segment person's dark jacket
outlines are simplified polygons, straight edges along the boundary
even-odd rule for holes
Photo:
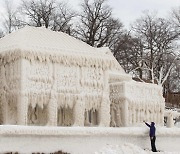
[[[154,125],[156,124],[153,122],[151,122],[151,125],[149,125],[149,124],[145,122],[145,124],[149,127],[150,127],[149,137],[150,135],[150,137],[154,137],[155,135],[155,133],[156,129]]]

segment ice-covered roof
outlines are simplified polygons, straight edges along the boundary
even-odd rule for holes
[[[47,51],[52,52],[58,52],[62,51],[69,52],[78,52],[82,53],[97,52],[97,48],[92,47],[84,42],[77,39],[68,35],[68,34],[61,32],[55,32],[51,30],[45,28],[39,27],[35,27],[27,26],[10,34],[1,39],[0,40],[0,52],[5,51],[13,50],[16,49],[20,49],[24,51],[38,51],[43,52]]]
[[[96,48],[89,45],[84,42],[73,37],[65,33],[61,32],[55,32],[51,30],[41,27],[35,27],[27,26],[25,27],[5,36],[0,39],[0,63],[8,63],[12,61],[16,60],[20,58],[24,58],[31,61],[35,60],[44,61],[49,61],[57,63],[62,63],[68,65],[91,66],[100,67],[104,69],[109,69],[113,68],[119,72],[124,73],[124,71],[119,64],[111,52],[109,48],[104,47],[100,48]]]

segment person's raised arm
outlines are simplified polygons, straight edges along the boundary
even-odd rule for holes
[[[147,122],[143,121],[149,128],[150,126]]]

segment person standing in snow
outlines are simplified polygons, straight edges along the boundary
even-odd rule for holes
[[[151,143],[151,147],[153,152],[157,152],[155,144],[156,137],[155,134],[156,131],[155,124],[154,122],[151,122],[151,125],[147,123],[144,121],[143,121],[150,129],[149,134]]]

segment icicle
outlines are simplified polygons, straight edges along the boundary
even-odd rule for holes
[[[32,109],[34,109],[36,106],[36,102],[34,101],[35,102],[31,102]]]

